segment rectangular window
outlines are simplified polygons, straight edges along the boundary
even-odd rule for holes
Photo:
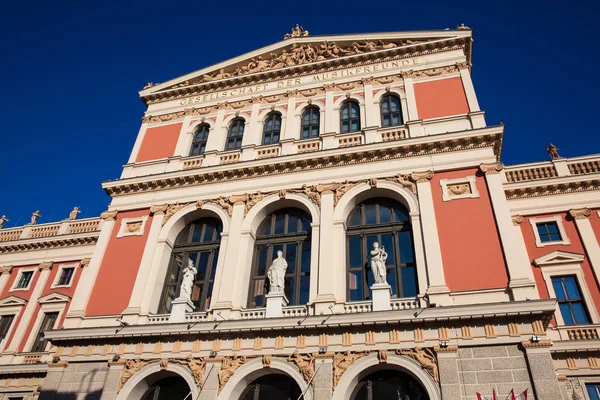
[[[557,222],[553,221],[545,222],[537,223],[536,225],[538,232],[541,243],[555,242],[559,242],[563,240],[560,234]]]
[[[47,341],[44,336],[44,331],[51,330],[54,326],[58,317],[58,312],[51,313],[46,313],[44,316],[38,332],[35,339],[33,347],[32,352],[44,352],[47,344]]]
[[[589,319],[584,302],[580,294],[581,292],[577,283],[575,276],[564,276],[560,277],[552,277],[552,284],[556,295],[563,320],[566,325],[585,324],[589,324]]]
[[[586,389],[590,400],[600,400],[600,384],[590,383],[592,384],[586,384]]]
[[[71,268],[64,268],[62,269],[60,277],[58,281],[57,286],[66,286],[70,284],[71,282],[72,277],[74,273],[75,268],[73,267],[69,267]]]
[[[11,326],[14,319],[14,315],[4,315],[0,317],[0,341],[4,340]]]
[[[24,289],[28,288],[29,285],[33,275],[33,271],[25,271],[21,273],[20,278],[17,284],[16,288],[19,289]]]

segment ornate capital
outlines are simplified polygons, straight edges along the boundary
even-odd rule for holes
[[[581,208],[579,209],[571,209],[570,208],[569,213],[572,218],[576,220],[579,219],[584,219],[590,216],[592,211],[588,208]]]
[[[113,221],[116,219],[118,212],[118,210],[108,211],[108,210],[102,213],[101,212],[100,218],[106,221]]]
[[[165,214],[167,210],[167,204],[160,204],[158,205],[152,205],[150,208],[150,213],[154,215],[158,215]]]
[[[524,220],[523,216],[519,215],[515,215],[513,216],[512,217],[512,221],[514,226],[517,226],[521,224]]]
[[[46,270],[50,270],[53,264],[53,262],[43,262],[39,264],[39,270],[41,271]]]
[[[90,258],[85,258],[81,260],[80,265],[83,267],[87,266],[87,264],[88,266],[91,260]]]
[[[480,168],[483,173],[487,175],[488,174],[498,174],[504,167],[502,163],[500,162],[496,162],[494,163],[484,163],[480,165]]]
[[[418,172],[415,172],[411,173],[410,177],[414,182],[419,183],[424,183],[429,181],[433,178],[434,174],[434,172],[430,170],[426,171]]]
[[[13,266],[11,265],[9,266],[4,266],[0,267],[0,275],[5,273],[10,274],[12,272]]]

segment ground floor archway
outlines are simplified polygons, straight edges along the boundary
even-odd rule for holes
[[[263,376],[253,381],[243,392],[239,400],[297,400],[302,393],[300,388],[294,379],[288,376],[279,374],[268,374],[270,375]]]
[[[171,376],[160,379],[147,389],[145,393],[142,395],[141,400],[184,400],[190,393],[190,389],[186,381],[181,376]]]
[[[429,397],[423,387],[412,376],[397,370],[380,370],[370,374],[362,379],[354,390],[350,400],[429,400]]]

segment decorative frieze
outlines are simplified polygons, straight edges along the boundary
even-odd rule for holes
[[[447,66],[436,68],[415,71],[411,70],[407,71],[401,73],[402,76],[406,78],[422,78],[433,77],[445,74],[454,73],[459,72],[459,69],[457,65],[450,65]]]
[[[219,393],[224,386],[239,367],[247,362],[247,356],[239,356],[235,353],[233,356],[223,357],[221,364],[221,368],[218,375],[219,383]]]
[[[415,347],[414,349],[406,349],[396,350],[396,354],[410,357],[414,359],[421,364],[421,367],[427,371],[431,375],[435,382],[439,382],[439,376],[437,360],[434,351],[428,348],[423,349],[419,347]]]
[[[556,184],[537,185],[525,188],[511,189],[506,189],[505,192],[508,200],[514,200],[528,198],[540,197],[565,194],[577,193],[600,190],[600,179],[592,179],[588,180],[580,180],[575,182],[571,182]]]
[[[338,352],[334,354],[333,361],[333,389],[337,386],[341,377],[348,367],[361,358],[367,356],[370,352],[353,352],[348,351],[344,352]]]
[[[301,354],[297,351],[294,351],[287,359],[287,361],[292,362],[297,366],[306,382],[312,384],[314,388],[314,380],[312,380],[315,373],[315,356],[312,354]]]

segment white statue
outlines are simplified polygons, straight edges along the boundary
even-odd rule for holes
[[[283,292],[285,284],[285,276],[288,265],[287,262],[283,257],[283,253],[280,249],[277,253],[277,258],[273,260],[273,261],[267,272],[267,276],[269,280],[270,284],[270,293]]]
[[[180,294],[178,298],[179,299],[191,300],[192,290],[194,282],[195,275],[197,274],[197,270],[194,266],[194,260],[188,259],[187,266],[184,268],[182,281],[180,289]]]
[[[387,283],[386,265],[387,255],[383,246],[380,248],[378,242],[373,242],[373,250],[370,252],[371,256],[371,269],[373,274],[374,280],[376,284],[383,283]]]

